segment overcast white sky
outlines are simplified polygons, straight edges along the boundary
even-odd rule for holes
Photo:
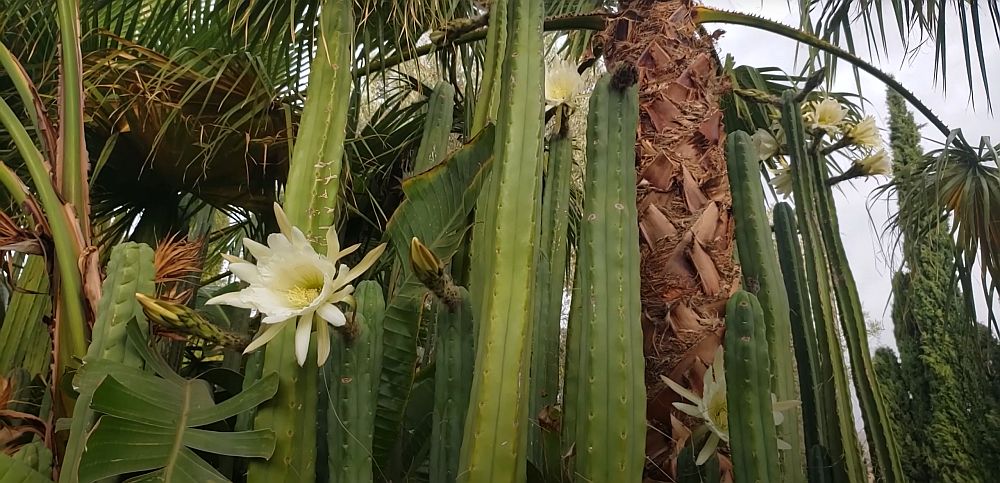
[[[871,349],[887,345],[895,348],[891,317],[891,280],[898,258],[884,252],[889,246],[878,241],[888,214],[895,210],[894,202],[877,202],[869,212],[868,207],[872,190],[885,180],[877,179],[855,179],[836,196],[841,230],[852,268],[857,281],[864,310],[884,328],[870,340]],[[1000,120],[989,113],[980,84],[975,93],[975,106],[970,100],[970,91],[966,83],[963,48],[959,42],[949,49],[947,94],[934,79],[934,58],[933,45],[927,45],[915,56],[904,58],[902,46],[897,43],[890,48],[889,56],[872,62],[899,80],[927,105],[951,128],[962,128],[970,142],[977,142],[982,135],[1000,137]],[[707,26],[709,30],[722,29],[726,31],[719,42],[720,51],[734,55],[736,63],[759,67],[772,66],[795,72],[796,43],[766,32],[733,25],[712,24]],[[798,25],[797,12],[790,12],[786,0],[704,0],[710,6],[756,14],[790,25]],[[866,113],[874,116],[881,127],[886,130],[888,120],[884,85],[874,78],[862,73],[861,82],[862,92],[869,103],[865,105]],[[987,65],[992,67],[991,75],[1000,75],[1000,50],[991,31],[984,48]],[[852,92],[857,90],[852,70],[844,63],[838,66],[838,76],[832,90]],[[925,149],[934,148],[934,141],[944,140],[934,129],[924,128]],[[982,294],[978,294],[979,318],[983,319],[985,304]],[[995,108],[1000,109],[998,89],[993,91]],[[862,50],[861,57],[871,59],[875,57]],[[886,37],[897,36],[894,25]],[[993,26],[988,17],[983,16],[984,25]],[[915,113],[918,123],[926,122],[919,113]],[[883,130],[883,139],[888,139],[888,132]]]

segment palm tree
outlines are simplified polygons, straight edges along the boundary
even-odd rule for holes
[[[154,240],[190,230],[188,215],[208,205],[240,223],[212,233],[213,253],[227,248],[242,231],[266,231],[260,225],[274,224],[268,212],[285,179],[291,140],[300,118],[309,59],[314,55],[319,0],[298,1],[291,10],[281,2],[158,0],[81,1],[80,12],[95,241],[102,248],[124,239]],[[688,0],[551,0],[546,2],[551,31],[603,30],[591,44],[594,55],[602,55],[608,65],[633,64],[639,68],[642,116],[636,150],[642,254],[642,287],[650,432],[646,451],[652,467],[665,468],[673,449],[672,405],[678,396],[660,386],[660,374],[679,381],[686,372],[704,370],[721,341],[723,306],[739,284],[739,268],[734,261],[731,203],[722,148],[726,130],[722,107],[732,79],[715,54],[712,36],[702,26],[706,11]],[[484,37],[489,3],[470,0],[365,0],[357,2],[356,90],[352,96],[347,152],[350,182],[344,192],[348,243],[372,240],[402,198],[397,187],[417,146],[426,113],[420,95],[431,91],[432,79],[446,79],[467,89],[459,98],[454,131],[469,137],[484,51],[476,41]],[[1000,232],[992,221],[975,218],[998,200],[996,170],[979,160],[992,158],[989,150],[974,150],[958,138],[947,164],[930,164],[923,172],[927,184],[949,188],[939,198],[939,212],[955,211],[965,256],[981,255],[990,274],[1000,275],[994,248],[1000,246]],[[58,108],[54,62],[58,37],[51,1],[3,0],[0,15],[1,39],[25,67],[52,112]],[[800,29],[784,31],[760,23],[760,27],[795,37],[818,49],[810,60],[821,62],[822,41],[852,47],[852,17],[860,18],[873,43],[884,46],[883,17],[872,2],[832,1],[798,3],[805,20]],[[984,33],[977,2],[914,2],[895,0],[891,3],[901,37],[914,29],[933,39],[944,61],[946,41],[938,27],[957,13],[962,26],[964,46],[971,80]],[[574,34],[565,42],[567,55],[577,56],[588,36]],[[391,71],[404,62],[432,54],[419,70]],[[4,98],[15,99],[8,77],[0,77]],[[997,6],[986,1],[997,30]],[[734,16],[725,21],[753,24],[750,18]],[[993,183],[979,192],[973,179]]]

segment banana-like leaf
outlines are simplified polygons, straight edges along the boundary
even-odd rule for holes
[[[409,267],[409,244],[412,237],[417,237],[441,259],[447,261],[454,255],[465,231],[468,215],[474,205],[485,175],[492,164],[492,154],[494,138],[492,126],[488,126],[472,141],[453,153],[444,161],[433,168],[404,181],[402,188],[406,198],[393,215],[386,230],[396,254],[401,272],[388,303],[384,323],[383,363],[375,427],[374,448],[377,457],[388,454],[396,441],[412,387],[417,357],[416,350],[420,311],[427,288],[416,279]]]
[[[23,462],[17,460],[0,452],[0,483],[51,483],[52,480],[40,473]]]
[[[126,473],[152,471],[128,480],[134,482],[156,481],[160,482],[229,481],[192,450],[196,450],[231,456],[269,458],[273,451],[276,438],[271,430],[220,432],[198,428],[230,418],[271,398],[277,390],[278,380],[276,373],[266,376],[239,394],[219,404],[214,403],[209,385],[203,380],[187,380],[174,373],[161,358],[141,344],[135,343],[134,347],[159,376],[113,362],[100,360],[85,365],[77,379],[81,387],[96,385],[91,407],[102,415],[88,439],[79,472],[79,482],[86,483]],[[130,324],[129,331],[137,334],[129,340],[141,340],[137,326]]]

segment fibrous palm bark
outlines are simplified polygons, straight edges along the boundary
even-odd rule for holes
[[[699,30],[692,17],[693,5],[690,0],[622,0],[620,13],[598,41],[609,67],[628,62],[639,68],[641,116],[636,150],[637,194],[642,262],[642,301],[650,430],[647,439],[647,455],[651,464],[664,469],[672,448],[671,404],[679,398],[659,381],[662,374],[680,382],[689,371],[691,381],[699,381],[721,339],[725,302],[739,285],[739,269],[733,261],[733,230],[730,194],[723,146],[724,136],[720,98],[728,84],[719,74],[711,37]]]

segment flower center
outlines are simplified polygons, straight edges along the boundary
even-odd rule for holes
[[[728,434],[728,407],[727,402],[723,399],[716,398],[717,400],[712,402],[708,409],[708,416],[716,427],[721,431]]]
[[[320,291],[316,288],[294,286],[287,291],[286,296],[289,303],[297,308],[304,308],[311,304],[319,295]]]

